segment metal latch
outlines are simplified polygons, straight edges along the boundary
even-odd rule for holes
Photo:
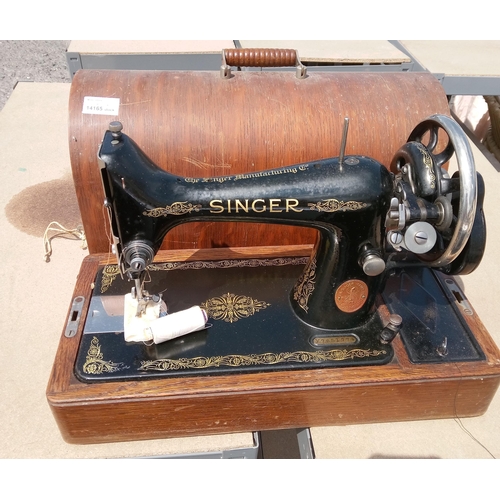
[[[78,296],[74,298],[70,311],[69,316],[64,335],[68,338],[74,337],[77,332],[85,300],[83,296]]]
[[[465,297],[460,289],[456,284],[454,280],[450,279],[445,279],[445,283],[452,294],[455,298],[457,302],[458,307],[462,310],[463,313],[470,316],[474,314],[471,306]]]

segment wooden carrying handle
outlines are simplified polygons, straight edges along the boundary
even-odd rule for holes
[[[301,79],[306,78],[307,75],[305,66],[300,61],[297,51],[293,49],[271,49],[263,48],[261,49],[223,49],[222,55],[221,77],[225,79],[231,78],[231,66],[235,66],[240,67],[244,66],[251,67],[279,67],[296,66],[296,76]]]
[[[296,66],[298,58],[296,50],[290,49],[274,49],[270,48],[254,49],[227,49],[223,50],[223,56],[227,65],[232,66],[265,67],[275,67]]]

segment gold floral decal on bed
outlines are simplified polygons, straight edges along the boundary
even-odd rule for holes
[[[112,284],[115,279],[120,273],[119,266],[117,265],[106,265],[103,269],[102,273],[101,288],[101,293],[106,292]]]
[[[328,361],[342,361],[357,358],[375,357],[386,354],[386,351],[359,349],[333,349],[335,350],[310,352],[305,351],[289,352],[276,354],[272,353],[241,355],[232,355],[205,357],[170,359],[164,359],[148,361],[142,361],[139,370],[150,371],[168,371],[186,369],[203,369],[223,366],[238,367],[257,365],[272,365],[280,363],[318,363]]]
[[[247,318],[262,310],[267,308],[271,304],[242,295],[236,295],[231,293],[227,293],[219,297],[212,298],[202,303],[200,307],[206,311],[208,316],[215,320],[222,320],[231,323],[236,322],[241,319]]]
[[[98,338],[94,336],[91,341],[91,343],[87,353],[86,361],[83,367],[83,372],[87,374],[98,375],[104,373],[113,373],[130,367],[124,365],[124,363],[116,363],[109,361],[103,361],[104,356],[101,352],[101,347]]]
[[[273,266],[296,265],[305,265],[309,259],[308,257],[300,257],[294,258],[280,257],[282,258],[264,259],[246,259],[236,260],[208,261],[178,262],[156,263],[148,265],[148,271],[163,271],[193,269],[223,269],[237,267],[252,267]],[[106,265],[103,269],[102,274],[101,289],[101,293],[106,292],[112,284],[115,279],[120,273],[118,265]]]
[[[176,262],[156,263],[148,265],[148,270],[153,271],[174,270],[197,269],[224,269],[228,268],[255,267],[281,266],[290,265],[303,265],[307,263],[309,259],[308,257],[298,257],[296,258],[284,257],[268,259],[239,259],[237,260],[229,259],[217,261],[204,261],[182,262]]]

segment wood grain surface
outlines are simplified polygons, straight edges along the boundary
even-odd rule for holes
[[[296,78],[294,72],[234,72],[232,79],[224,80],[215,72],[141,71],[113,71],[81,70],[76,74],[71,87],[69,121],[69,139],[72,170],[90,253],[109,252],[109,240],[106,233],[102,190],[97,154],[104,132],[112,120],[123,122],[124,130],[159,167],[185,177],[218,177],[275,168],[339,155],[344,117],[350,118],[346,154],[367,155],[388,166],[395,152],[405,143],[410,132],[420,121],[435,113],[449,114],[446,96],[438,81],[429,74],[409,73],[315,73],[302,80]],[[163,249],[305,244],[314,242],[317,233],[310,228],[230,223],[188,223],[173,229],[165,238]],[[85,96],[120,98],[119,116],[106,116],[81,113]]]

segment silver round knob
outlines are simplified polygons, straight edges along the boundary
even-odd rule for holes
[[[362,267],[364,273],[368,276],[377,276],[381,274],[385,269],[385,262],[382,258],[378,256],[373,254],[368,254],[363,260]]]
[[[428,222],[418,221],[409,226],[405,233],[404,242],[407,249],[412,252],[417,254],[421,254],[431,251],[437,241],[437,235],[435,230]]]

